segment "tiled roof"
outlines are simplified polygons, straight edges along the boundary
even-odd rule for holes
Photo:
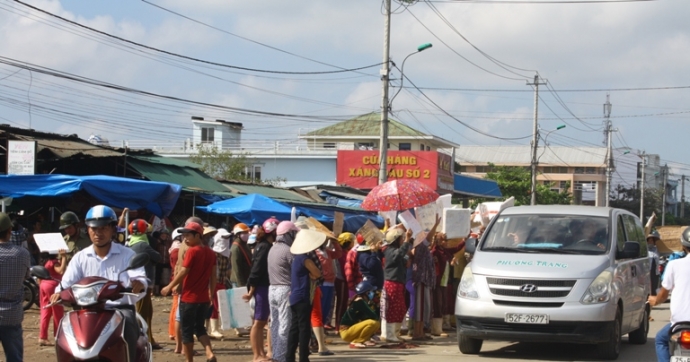
[[[373,112],[361,116],[310,132],[305,136],[322,136],[326,137],[335,136],[349,136],[372,137],[377,137],[380,135],[381,113]],[[428,135],[418,131],[396,120],[389,118],[389,137],[411,137],[428,136]]]

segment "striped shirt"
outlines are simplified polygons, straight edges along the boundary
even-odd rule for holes
[[[292,262],[294,258],[293,254],[290,251],[290,246],[282,242],[275,242],[269,252],[268,257],[268,269],[270,285],[291,285],[291,272]]]
[[[21,325],[24,314],[22,303],[24,298],[23,281],[29,276],[30,260],[29,251],[22,247],[9,242],[0,242],[0,326],[12,326]]]

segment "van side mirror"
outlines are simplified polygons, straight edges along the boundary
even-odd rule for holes
[[[476,251],[476,247],[478,240],[475,238],[468,238],[467,240],[466,238],[465,251],[466,253],[472,254]]]
[[[616,259],[631,259],[638,258],[640,254],[640,244],[636,242],[626,241],[623,248],[624,249],[617,251]]]

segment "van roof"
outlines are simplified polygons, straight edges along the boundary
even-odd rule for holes
[[[510,207],[502,211],[502,215],[538,214],[551,214],[593,216],[608,217],[613,208],[607,207],[600,207],[576,205],[539,205],[531,206],[526,206]]]

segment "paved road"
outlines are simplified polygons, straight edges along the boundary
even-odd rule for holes
[[[480,355],[464,355],[459,352],[454,335],[447,339],[438,339],[431,344],[408,350],[389,350],[378,348],[363,350],[348,350],[347,345],[339,344],[332,349],[338,354],[330,357],[321,357],[311,356],[310,361],[326,362],[336,360],[383,362],[404,361],[451,361],[456,360],[466,362],[479,361],[483,362],[500,361],[599,361],[590,346],[583,345],[518,343],[496,342],[485,342]],[[652,315],[655,320],[650,323],[650,330],[647,344],[641,345],[631,345],[627,343],[627,337],[624,337],[621,354],[618,361],[656,361],[654,346],[654,337],[659,329],[665,325],[669,318],[669,304],[665,304],[654,309]]]

